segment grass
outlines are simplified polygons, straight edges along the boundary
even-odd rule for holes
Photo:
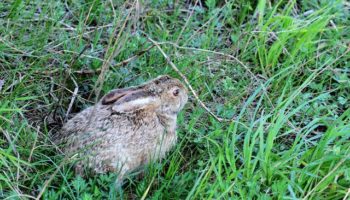
[[[209,0],[186,3],[179,1],[139,1],[135,2],[90,0],[82,1],[41,1],[0,1],[0,86],[0,121],[0,199],[30,199],[40,197],[44,199],[289,199],[350,199],[350,107],[350,28],[350,5],[344,1],[295,1],[238,0],[228,1]],[[147,37],[157,41],[179,70],[183,73],[206,106],[216,115],[229,121],[218,121],[201,107],[193,95],[178,119],[179,142],[163,161],[150,164],[142,175],[132,173],[121,190],[114,189],[115,174],[108,174],[84,178],[73,175],[72,163],[63,163],[63,157],[50,140],[50,135],[60,129],[70,107],[69,116],[94,103],[101,95],[114,88],[139,84],[162,73],[181,78]]]

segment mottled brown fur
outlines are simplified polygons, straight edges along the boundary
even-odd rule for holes
[[[57,144],[62,145],[64,153],[78,156],[80,160],[76,165],[76,173],[82,173],[83,168],[88,168],[96,173],[115,172],[119,173],[119,180],[127,173],[147,163],[151,160],[162,158],[176,142],[177,138],[175,131],[177,115],[187,101],[187,90],[179,80],[166,76],[160,76],[140,86],[113,90],[102,98],[97,104],[84,110],[67,122],[56,136],[55,140]]]

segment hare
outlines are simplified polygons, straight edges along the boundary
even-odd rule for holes
[[[65,154],[78,156],[79,160],[75,165],[75,169],[78,174],[82,174],[85,167],[96,173],[117,172],[119,180],[122,180],[125,174],[134,170],[146,164],[152,160],[163,158],[166,154],[176,142],[177,138],[176,133],[176,122],[178,113],[184,106],[188,99],[187,88],[177,79],[164,75],[156,78],[144,84],[133,87],[112,90],[93,106],[87,108],[68,121],[62,128],[54,140],[59,145],[63,146],[62,150]]]

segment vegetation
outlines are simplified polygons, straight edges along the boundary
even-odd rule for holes
[[[237,0],[176,1],[168,0],[157,1],[79,0],[53,1],[4,0],[0,3],[0,199],[7,199],[129,199],[350,199],[350,52],[350,4],[345,1],[311,0],[307,1]],[[186,77],[201,101],[217,116],[226,119],[219,121],[207,112],[193,95],[178,119],[179,142],[165,160],[148,165],[144,172],[131,174],[121,189],[114,188],[115,175],[107,174],[83,178],[75,176],[70,160],[64,159],[49,137],[60,128],[65,120],[84,108],[91,105],[110,89],[138,84],[162,74],[167,74],[182,79],[151,40],[155,41],[175,65]]]

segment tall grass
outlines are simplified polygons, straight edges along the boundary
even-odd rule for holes
[[[0,197],[4,199],[131,199],[346,199],[350,197],[349,149],[350,123],[350,91],[349,4],[342,1],[262,1],[220,1],[212,0],[187,2],[177,1],[103,1],[97,0],[75,1],[40,1],[0,1],[0,80],[5,81],[0,90]],[[176,66],[188,79],[200,98],[216,115],[229,120],[220,122],[207,113],[193,97],[178,118],[179,143],[164,160],[150,164],[143,172],[131,173],[122,188],[114,188],[115,174],[105,174],[82,178],[74,174],[73,162],[64,163],[64,159],[50,138],[68,118],[93,103],[103,94],[112,89],[141,83],[160,74],[168,74],[179,77],[147,37],[157,41]]]

